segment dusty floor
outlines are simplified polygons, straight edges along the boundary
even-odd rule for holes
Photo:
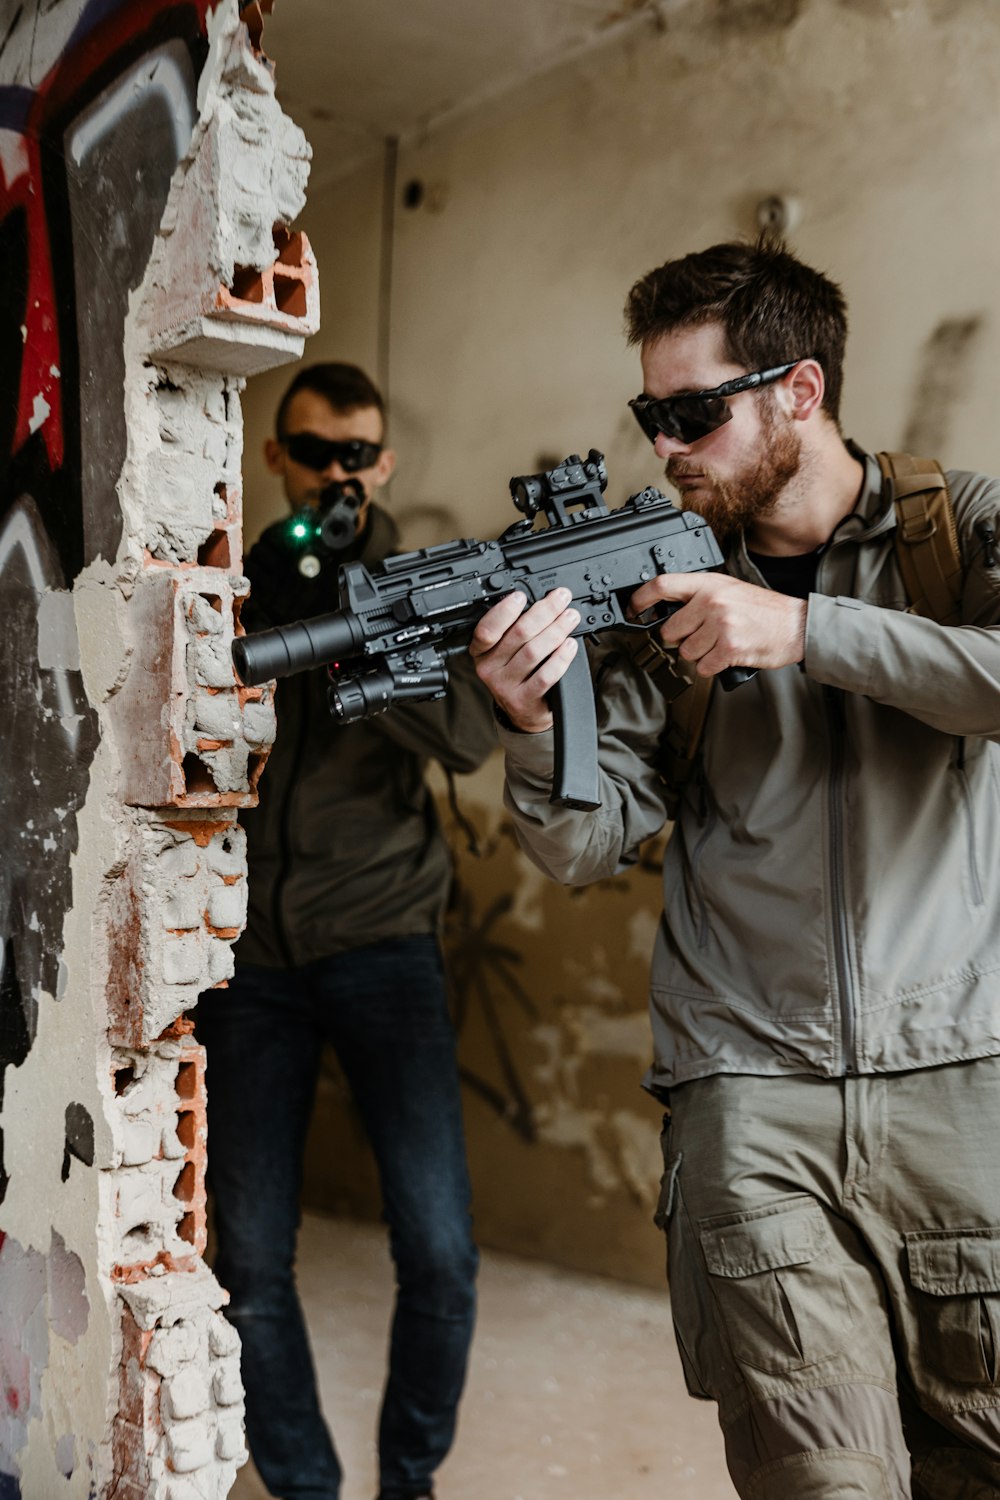
[[[558,1272],[547,1266],[486,1252],[481,1270],[479,1320],[456,1446],[438,1476],[438,1500],[664,1500],[734,1500],[735,1492],[726,1476],[714,1407],[687,1397],[673,1343],[667,1297],[603,1280]],[[311,1328],[324,1399],[346,1475],[342,1500],[371,1500],[375,1493],[374,1433],[379,1402],[392,1283],[391,1268],[381,1230],[313,1215],[304,1220],[300,1244],[300,1285]],[[263,1500],[267,1493],[250,1466],[242,1471],[231,1494],[234,1500]]]

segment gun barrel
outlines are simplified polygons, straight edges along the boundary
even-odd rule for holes
[[[272,678],[286,676],[356,655],[364,648],[364,632],[352,611],[342,611],[314,617],[292,624],[237,638],[232,647],[233,660],[241,682],[247,686],[255,686]]]

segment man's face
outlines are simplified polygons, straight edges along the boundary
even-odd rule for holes
[[[360,482],[365,494],[365,501],[358,514],[357,529],[361,531],[367,518],[368,506],[375,491],[389,480],[395,466],[395,454],[384,448],[375,463],[368,467],[348,474],[337,460],[319,471],[292,460],[285,441],[270,438],[265,445],[265,457],[269,470],[283,479],[285,494],[292,509],[296,510],[305,505],[316,505],[324,489],[333,482],[351,478]],[[380,444],[383,436],[383,421],[377,407],[362,407],[346,413],[336,410],[322,394],[307,389],[296,392],[289,403],[282,439],[306,432],[327,441],[360,440]]]
[[[751,532],[754,521],[772,513],[784,488],[801,468],[801,441],[794,421],[771,388],[742,392],[727,400],[733,416],[718,429],[691,443],[660,434],[653,445],[657,456],[666,461],[666,478],[680,492],[682,505],[704,516],[723,546],[739,531]],[[642,361],[645,395],[658,398],[709,390],[748,372],[724,353],[724,331],[718,322],[673,331],[643,346]]]

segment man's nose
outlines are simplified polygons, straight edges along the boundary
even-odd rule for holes
[[[347,472],[339,461],[335,460],[322,471],[322,477],[325,484],[345,481],[348,476]]]
[[[654,451],[659,459],[665,460],[672,456],[689,453],[692,445],[683,443],[679,438],[669,436],[661,432],[657,434],[654,443]]]

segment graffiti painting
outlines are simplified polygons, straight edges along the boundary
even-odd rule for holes
[[[143,275],[175,166],[188,145],[196,116],[196,80],[206,51],[204,0],[197,4],[112,3],[108,0],[39,0],[17,6],[0,40],[0,592],[7,647],[0,659],[0,698],[6,729],[0,741],[0,815],[6,836],[0,872],[0,1105],[4,1069],[21,1064],[31,1046],[43,997],[61,997],[60,951],[76,825],[97,740],[95,717],[87,705],[75,656],[70,588],[82,568],[99,557],[114,561],[123,522],[115,488],[126,453],[123,335],[129,296]],[[0,1197],[7,1183],[0,1162]]]

